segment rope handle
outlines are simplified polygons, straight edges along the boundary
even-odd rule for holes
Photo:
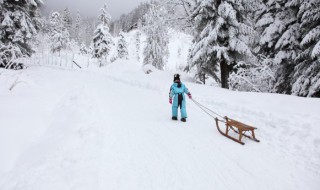
[[[223,119],[225,119],[225,117],[224,117],[210,109],[201,104],[197,101],[193,99],[191,99],[198,107],[211,117],[215,119],[215,118],[217,118],[212,115],[213,114]],[[220,121],[225,123],[225,121],[217,119]],[[209,113],[210,112],[212,113]]]

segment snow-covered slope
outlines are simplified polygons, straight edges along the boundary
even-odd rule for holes
[[[22,60],[22,62],[30,62],[34,64],[59,65],[61,64],[64,67],[72,67],[72,60],[74,60],[78,63],[85,67],[94,67],[99,66],[100,62],[96,59],[93,59],[91,54],[81,55],[80,48],[75,42],[71,43],[69,49],[65,50],[60,53],[52,54],[50,50],[50,44],[46,38],[46,36],[40,35],[38,36],[40,43],[35,44],[33,48],[35,49],[37,53],[33,54],[31,59]],[[169,29],[168,35],[169,37],[169,43],[168,45],[169,53],[167,62],[163,70],[174,72],[175,71],[183,71],[186,66],[190,47],[192,43],[192,36],[186,34],[182,32],[177,31],[173,29]],[[132,62],[140,66],[143,66],[144,54],[143,54],[146,44],[146,36],[144,32],[136,29],[124,34],[125,39],[128,44],[128,59]],[[119,37],[114,37],[113,40],[114,44],[111,45],[111,49],[107,58],[107,63],[105,63],[105,60],[102,60],[103,64],[106,65],[118,59],[118,54],[117,49]],[[140,44],[137,50],[137,35],[138,31],[140,33],[139,40]]]
[[[168,102],[168,91],[172,81],[172,74],[165,72],[155,71],[148,75],[144,74],[140,67],[131,61],[117,61],[101,69],[77,70],[32,66],[22,71],[0,70],[0,95],[1,99],[0,114],[0,190],[19,189],[24,190],[33,189],[38,190],[91,189],[207,189],[239,189],[248,190],[265,189],[298,190],[302,189],[317,190],[320,185],[320,141],[319,114],[320,100],[273,94],[236,92],[185,82],[195,99],[219,113],[258,127],[256,135],[262,143],[253,142],[244,138],[246,145],[242,146],[220,135],[215,127],[214,121],[187,99],[187,109],[189,117],[187,123],[171,120],[171,108]],[[190,81],[190,78],[182,77],[183,81]]]
[[[175,30],[171,29],[169,29],[169,42],[168,47],[169,51],[168,60],[165,66],[164,70],[174,72],[172,71],[176,71],[180,70],[181,71],[186,67],[189,50],[190,47],[192,42],[192,38],[191,36]],[[125,34],[126,38],[125,38],[129,45],[128,48],[129,56],[129,60],[130,60],[134,61],[140,65],[143,65],[143,61],[144,57],[143,52],[146,45],[146,38],[145,34],[141,31],[140,42],[140,48],[138,52],[137,49],[136,44],[137,34],[138,30],[134,30],[127,33]],[[140,60],[137,59],[137,54],[139,54]],[[117,42],[119,38],[115,38],[114,41]]]

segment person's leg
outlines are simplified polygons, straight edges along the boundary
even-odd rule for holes
[[[176,97],[174,97],[172,105],[172,118],[173,120],[177,120],[178,114],[178,102]]]
[[[186,119],[187,117],[186,107],[186,103],[185,100],[183,100],[181,106],[181,118],[182,118]]]
[[[177,120],[178,114],[178,107],[173,105],[172,106],[172,118],[173,120]]]

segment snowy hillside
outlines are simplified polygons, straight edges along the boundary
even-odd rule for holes
[[[35,44],[36,51],[37,53],[33,54],[31,59],[25,60],[29,63],[36,64],[58,65],[62,64],[62,66],[70,68],[76,65],[72,65],[72,60],[74,60],[85,67],[97,67],[99,64],[97,59],[93,59],[91,54],[81,54],[79,50],[81,48],[74,44],[72,45],[68,51],[61,51],[60,56],[57,54],[52,54],[48,46],[48,41],[43,40],[40,44]],[[169,50],[168,60],[164,68],[164,70],[172,72],[176,72],[177,71],[182,72],[186,66],[190,46],[191,46],[192,37],[191,36],[175,30],[171,29],[169,31],[169,42],[168,46]],[[146,35],[142,31],[138,30],[134,30],[128,33],[124,33],[125,39],[128,44],[128,60],[140,66],[143,66],[144,55],[143,52],[146,46]],[[110,53],[107,57],[107,64],[108,64],[118,59],[118,55],[117,48],[119,37],[112,38],[114,43],[111,47]],[[137,35],[138,31],[140,33],[139,42],[140,42],[138,50],[137,46]],[[44,38],[40,34],[38,38]]]
[[[167,71],[175,71],[179,70],[182,71],[186,67],[189,50],[192,43],[192,36],[170,29],[169,32],[169,42],[168,46],[169,50],[169,54],[167,63],[164,69]],[[125,38],[129,45],[128,47],[129,59],[130,60],[137,62],[142,66],[144,57],[143,52],[145,48],[146,44],[146,37],[144,33],[138,30],[134,30],[130,32],[125,34]],[[141,32],[140,40],[141,44],[139,49],[137,51],[136,42],[137,36],[137,32]],[[115,57],[117,53],[116,51],[113,51],[110,57]],[[117,46],[118,37],[114,38],[115,43],[115,47]],[[140,59],[137,59],[138,54]],[[116,48],[112,49],[116,50]]]
[[[320,156],[319,99],[302,98],[283,95],[236,92],[185,82],[194,98],[219,113],[258,127],[257,136],[262,142],[256,143],[244,138],[246,145],[242,146],[220,135],[216,129],[214,121],[187,99],[187,109],[189,117],[186,123],[171,120],[171,107],[168,101],[168,91],[172,81],[172,74],[168,72],[155,71],[148,75],[144,74],[140,66],[132,61],[117,61],[98,70],[95,66],[83,69],[61,68],[57,66],[31,66],[23,71],[0,70],[0,95],[2,100],[0,110],[0,190],[18,189],[24,190],[33,189],[38,190],[91,189],[188,189],[226,189],[261,190],[265,189],[298,190],[302,189],[317,190],[320,185]],[[183,76],[181,81],[190,81],[189,77]]]

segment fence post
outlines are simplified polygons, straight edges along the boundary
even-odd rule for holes
[[[75,57],[75,53],[73,52],[71,63],[72,68],[73,70],[73,62]]]
[[[90,59],[88,54],[87,59],[87,68],[88,68],[90,63],[89,59]]]

